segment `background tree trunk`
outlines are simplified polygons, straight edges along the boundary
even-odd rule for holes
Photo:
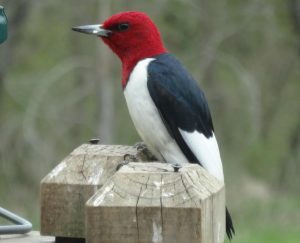
[[[107,144],[112,142],[114,137],[114,122],[115,118],[114,99],[114,85],[111,79],[112,65],[112,54],[108,47],[102,43],[97,43],[97,53],[95,62],[96,66],[97,73],[96,78],[97,106],[98,130],[98,134],[102,142]],[[104,0],[99,0],[98,4],[99,12],[99,20],[102,21],[111,15],[111,2]]]

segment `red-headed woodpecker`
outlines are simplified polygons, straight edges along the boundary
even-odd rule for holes
[[[121,12],[110,17],[101,25],[90,25],[74,27],[73,30],[98,36],[103,40],[122,61],[122,85],[125,97],[132,120],[139,134],[152,153],[161,161],[170,163],[176,166],[185,163],[196,163],[202,166],[210,173],[223,182],[224,180],[222,163],[217,142],[214,133],[212,120],[206,98],[194,79],[180,62],[164,48],[159,31],[151,20],[146,14],[139,12]],[[230,214],[226,207],[226,229],[227,234],[230,240],[234,231]]]

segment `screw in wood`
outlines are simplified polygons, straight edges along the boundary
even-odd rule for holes
[[[99,144],[100,140],[99,138],[93,138],[89,140],[89,143],[94,145]]]

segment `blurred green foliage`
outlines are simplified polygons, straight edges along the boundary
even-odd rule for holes
[[[300,147],[300,68],[300,0],[246,1],[172,0],[152,1],[56,0],[24,0],[16,1],[0,0],[0,4],[5,7],[10,23],[10,33],[8,41],[0,46],[0,204],[25,216],[34,222],[35,228],[39,228],[39,181],[74,148],[94,137],[100,137],[103,143],[132,144],[139,140],[128,114],[120,83],[121,77],[121,66],[119,60],[96,38],[71,32],[71,26],[100,23],[113,13],[128,10],[146,11],[158,26],[167,48],[183,62],[199,82],[208,98],[223,159],[227,188],[227,198],[237,231],[236,242],[298,242],[300,237],[298,228],[300,220],[300,180],[298,175],[300,171],[299,155]]]

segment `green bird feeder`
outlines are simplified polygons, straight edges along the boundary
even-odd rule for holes
[[[7,18],[4,11],[4,7],[0,6],[0,44],[2,44],[7,38],[8,33]]]
[[[0,208],[0,219],[3,218],[12,222],[8,225],[6,225],[0,224],[0,237],[1,239],[1,235],[8,234],[24,234],[30,232],[32,228],[32,224],[28,221],[13,213],[1,207]],[[8,28],[7,23],[8,21],[4,11],[4,7],[0,6],[0,44],[1,44],[6,41],[8,33]]]

